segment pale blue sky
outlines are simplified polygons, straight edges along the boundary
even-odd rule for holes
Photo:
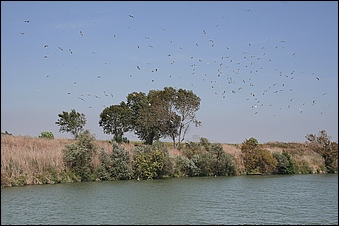
[[[56,123],[59,113],[73,109],[86,115],[87,123],[85,127],[99,139],[106,140],[113,136],[104,134],[99,124],[99,116],[105,106],[114,105],[126,100],[128,94],[135,91],[147,93],[154,88],[160,90],[167,86],[191,90],[201,98],[201,105],[196,118],[202,122],[202,128],[191,127],[185,141],[194,141],[203,136],[212,142],[229,143],[240,143],[253,136],[261,143],[273,141],[290,142],[306,142],[305,135],[325,129],[333,141],[338,141],[338,1],[280,2],[179,1],[145,2],[120,1],[33,2],[1,1],[1,132],[7,131],[16,135],[37,137],[43,131],[52,131],[56,138],[63,137],[71,138],[70,134],[60,132]],[[130,140],[138,140],[136,136],[129,134]]]

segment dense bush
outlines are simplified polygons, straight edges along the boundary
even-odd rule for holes
[[[141,179],[146,179],[151,180],[149,179],[168,177],[172,177],[174,172],[174,167],[169,155],[167,148],[162,142],[158,141],[151,145],[147,145],[136,147],[134,158],[133,166],[135,177]]]
[[[183,173],[190,176],[196,176],[194,175],[203,176],[211,176],[215,175],[220,176],[236,175],[236,169],[234,160],[233,156],[232,156],[224,151],[222,145],[218,143],[213,144],[209,142],[207,138],[201,138],[199,143],[191,142],[187,143],[185,148],[184,153],[188,159],[182,158],[178,159],[177,163],[184,172]]]
[[[100,165],[97,170],[97,176],[102,180],[124,180],[131,179],[133,175],[133,171],[132,169],[130,156],[128,152],[124,150],[123,146],[119,146],[116,142],[112,142],[112,147],[113,149],[111,154],[106,153],[103,148],[101,151],[99,156],[101,164]]]
[[[113,162],[111,169],[111,177],[117,180],[122,180],[131,179],[133,174],[131,162],[131,158],[130,157],[129,152],[125,151],[123,147],[118,145],[117,143],[113,143],[113,148],[111,156],[112,164]]]
[[[202,154],[203,148],[200,142],[186,142],[186,144],[183,150],[184,155],[188,158],[191,159],[192,159],[194,155],[197,155]]]
[[[194,157],[191,158],[193,159],[190,159],[184,156],[178,156],[176,159],[176,174],[179,176],[191,176],[189,177],[199,176],[200,170],[195,164]]]
[[[209,152],[206,152],[202,154],[197,156],[196,160],[195,158],[195,163],[196,165],[199,169],[199,176],[213,176],[214,174],[214,169],[213,171],[214,165],[214,158],[213,154]]]
[[[229,154],[224,151],[221,144],[218,143],[212,144],[207,141],[207,139],[204,139],[202,145],[206,150],[207,151],[199,155],[195,163],[196,165],[200,170],[200,176],[224,176],[235,175],[236,173],[236,169],[234,161],[234,158]]]
[[[96,174],[99,179],[102,180],[111,180],[111,174],[110,170],[112,166],[112,161],[110,155],[102,148],[100,151],[99,156],[100,164],[96,170]]]
[[[43,131],[39,136],[39,138],[41,138],[54,139],[54,134],[51,132]]]
[[[67,167],[77,176],[78,176],[80,181],[90,181],[92,176],[93,171],[92,158],[96,152],[96,148],[94,144],[95,139],[93,135],[92,136],[88,130],[86,130],[78,136],[77,142],[72,144],[66,145],[66,147],[63,151],[63,157]]]
[[[325,164],[326,170],[329,173],[334,173],[338,172],[338,143],[336,142],[332,142],[331,140],[331,136],[328,136],[326,131],[324,130],[320,130],[322,131],[319,131],[318,135],[314,134],[308,134],[305,136],[308,141],[307,143],[309,148],[315,152],[321,155],[324,160]]]
[[[287,151],[283,150],[283,153],[275,152],[272,154],[275,159],[277,160],[276,173],[279,174],[295,174],[295,164],[291,157],[288,153]]]
[[[312,174],[313,172],[312,168],[309,165],[305,160],[303,160],[299,162],[296,162],[295,167],[295,172],[301,174]]]
[[[244,155],[244,159],[245,167],[247,174],[269,174],[274,173],[274,171],[278,162],[268,150],[261,148],[258,142],[255,138],[251,137],[251,138],[246,140],[242,143],[241,150]]]

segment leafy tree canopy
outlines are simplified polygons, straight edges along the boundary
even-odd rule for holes
[[[126,105],[123,101],[120,105],[114,105],[105,109],[100,115],[100,120],[99,125],[103,127],[104,133],[110,133],[116,136],[122,136],[124,132],[132,131],[142,140],[147,144],[151,144],[155,141],[161,138],[169,137],[173,140],[174,146],[178,146],[184,139],[190,125],[200,126],[201,122],[196,119],[195,113],[200,107],[200,98],[191,91],[180,89],[177,90],[171,87],[166,87],[162,90],[150,90],[148,94],[141,92],[133,92],[127,95]]]
[[[327,172],[329,173],[333,173],[338,171],[338,143],[334,142],[331,142],[331,137],[326,134],[328,133],[324,130],[320,130],[322,131],[319,131],[318,135],[314,134],[308,134],[305,136],[308,141],[308,146],[314,151],[322,156],[325,162],[325,167],[327,168]]]
[[[82,113],[76,112],[76,110],[72,109],[69,113],[65,111],[59,114],[58,115],[59,118],[57,122],[54,123],[58,125],[59,127],[60,125],[59,132],[70,132],[74,137],[74,139],[77,139],[82,131],[84,131],[84,127],[86,123],[86,119],[84,114]]]

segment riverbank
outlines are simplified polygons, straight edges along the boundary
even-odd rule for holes
[[[63,183],[79,181],[67,167],[63,159],[63,155],[62,151],[66,145],[73,144],[77,141],[69,139],[46,139],[23,136],[1,135],[1,188],[11,186],[18,186],[38,184],[48,184]],[[300,170],[296,173],[321,173],[325,171],[324,162],[320,155],[307,148],[306,143],[289,143],[275,142],[261,144],[263,148],[272,153],[276,152],[281,153],[284,151],[288,152],[291,157]],[[244,157],[241,151],[241,144],[221,144],[224,152],[230,154],[234,159],[236,175],[245,175]],[[112,153],[112,145],[109,141],[99,140],[95,140],[94,143],[99,150],[103,150],[107,153]],[[166,144],[170,159],[175,159],[180,156],[184,156],[184,152],[185,148],[180,149],[174,149],[170,143]],[[132,158],[136,147],[141,143],[132,142],[128,144],[124,143],[120,145],[128,152]],[[99,152],[92,157],[92,167],[95,169],[101,165]],[[100,180],[97,177],[92,180]]]

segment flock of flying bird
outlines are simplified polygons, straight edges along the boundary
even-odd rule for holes
[[[219,106],[221,100],[235,97],[236,95],[240,95],[244,100],[249,102],[249,108],[253,109],[253,114],[258,114],[260,108],[264,106],[272,107],[276,104],[269,103],[265,103],[267,95],[278,95],[284,92],[292,92],[294,88],[293,81],[296,71],[294,70],[286,71],[278,67],[274,64],[275,60],[271,56],[270,51],[278,51],[285,48],[285,40],[266,40],[267,46],[259,46],[253,43],[249,43],[242,53],[233,58],[229,53],[233,46],[222,46],[225,55],[211,59],[207,57],[197,57],[188,54],[187,59],[189,62],[189,68],[191,68],[191,75],[184,75],[177,76],[191,76],[191,86],[206,84],[205,87],[211,89],[213,93],[221,99],[216,102]],[[299,107],[292,104],[298,99],[290,95],[285,95],[287,104],[283,106],[276,107],[280,110],[284,107],[290,109],[294,107],[301,113],[303,112],[302,107],[308,103],[302,101],[298,103]],[[113,93],[104,89],[101,95],[88,93],[76,97],[85,104],[88,97],[93,97],[99,100],[102,96],[114,98]],[[212,49],[220,45],[212,39],[206,38],[206,43],[191,43],[197,48],[208,43]],[[135,66],[135,74],[129,74],[130,79],[143,71],[148,70],[148,65],[139,64]],[[258,76],[270,76],[265,79],[267,83],[271,82],[271,84],[265,87],[261,84],[256,83]],[[180,60],[172,58],[176,53],[169,53],[163,57],[168,57],[170,65],[174,65]],[[273,64],[270,70],[266,70],[260,62],[264,62]],[[208,36],[208,29],[202,29],[201,36]],[[160,71],[158,66],[151,69],[151,73],[156,73]],[[297,57],[296,52],[292,52],[288,54],[292,58]],[[314,79],[320,83],[320,77],[314,74]],[[185,48],[181,46],[177,46],[176,51],[181,51]],[[142,49],[140,44],[136,45],[138,52]],[[310,104],[315,105],[317,102],[315,97]],[[78,35],[85,36],[84,32],[80,30]],[[64,51],[64,47],[58,46],[58,50]],[[72,48],[68,48],[69,54],[73,54]],[[49,44],[44,44],[43,48],[49,48]],[[154,49],[154,45],[148,44],[149,48]],[[128,15],[130,19],[135,19],[133,15]],[[101,75],[97,75],[95,79],[101,79]],[[150,82],[155,82],[155,76]],[[24,23],[31,23],[28,19]],[[77,81],[74,81],[73,85],[77,85]],[[245,10],[249,13],[253,10]],[[22,36],[26,32],[20,32]],[[147,35],[144,39],[150,39]],[[91,54],[97,54],[93,50]],[[43,58],[49,58],[45,54]],[[73,92],[67,92],[70,96]],[[165,28],[160,29],[166,32]],[[170,79],[173,75],[168,75]],[[323,95],[328,94],[324,91]],[[200,54],[204,56],[209,54]],[[92,106],[87,107],[92,108]]]

